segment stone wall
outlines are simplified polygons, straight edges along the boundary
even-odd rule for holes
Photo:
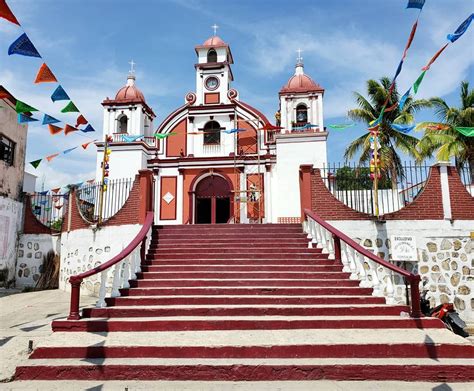
[[[10,198],[0,197],[0,270],[8,270],[5,275],[6,283],[13,286],[15,275],[15,271],[17,247],[18,233],[21,230],[23,205],[20,203]]]
[[[61,236],[61,262],[59,288],[65,290],[70,290],[69,277],[84,272],[100,265],[106,262],[119,253],[127,246],[138,233],[142,226],[138,224],[131,225],[111,226],[102,227],[98,229],[89,228],[76,230],[69,232],[63,232]],[[81,289],[81,294],[97,296],[100,285],[100,273],[84,280]],[[113,267],[109,269],[109,279],[114,269]]]
[[[328,222],[358,242],[364,247],[386,260],[391,260],[391,249],[390,236],[395,235],[410,235],[415,237],[418,251],[418,262],[408,262],[398,265],[410,271],[418,272],[427,283],[426,287],[429,291],[428,296],[433,306],[444,302],[454,302],[456,308],[466,322],[474,323],[474,242],[470,237],[470,233],[474,228],[474,221],[448,221],[428,220],[422,221],[414,220],[377,222],[371,221],[358,221],[356,225],[351,221],[334,220]],[[396,299],[400,302],[404,301],[405,295],[404,281],[395,275],[393,280],[396,284]]]
[[[26,287],[34,287],[42,272],[42,266],[44,257],[52,250],[56,253],[58,253],[59,235],[41,234],[24,234],[20,236],[16,269],[16,286],[21,288]]]

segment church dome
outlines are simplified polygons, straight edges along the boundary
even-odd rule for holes
[[[136,87],[134,83],[135,79],[135,75],[129,75],[127,80],[127,84],[123,87],[119,89],[115,97],[115,101],[140,101],[145,102],[145,98],[142,92]]]
[[[228,46],[221,38],[215,35],[209,38],[203,43],[202,47],[219,47]]]
[[[294,93],[317,92],[324,92],[324,89],[309,76],[304,73],[302,63],[297,63],[295,73],[282,88],[279,93]]]

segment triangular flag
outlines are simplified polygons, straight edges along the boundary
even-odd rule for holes
[[[59,153],[55,153],[55,154],[50,155],[46,157],[47,161],[49,162],[59,155]]]
[[[402,111],[407,99],[408,99],[409,95],[411,91],[411,86],[402,97],[399,102],[399,110]]]
[[[69,153],[79,147],[76,147],[78,146],[71,148],[63,151],[62,153],[64,154],[68,154]]]
[[[71,100],[61,111],[62,113],[75,112],[79,112],[78,108],[75,105]]]
[[[154,138],[155,137],[158,139],[163,139],[169,136],[175,135],[178,133],[167,133],[165,134],[161,133],[158,133],[154,134]]]
[[[84,125],[88,123],[88,122],[85,117],[81,114],[80,114],[77,119],[76,122],[75,128],[76,126],[76,128],[80,126],[80,125]]]
[[[69,96],[67,94],[60,84],[56,89],[51,96],[52,101],[54,102],[62,100],[70,100]]]
[[[47,63],[43,63],[40,67],[36,76],[34,83],[54,82],[58,82],[56,78],[50,69],[46,64]]]
[[[44,114],[43,121],[42,120],[42,125],[57,123],[62,122],[57,119],[47,114]]]
[[[17,113],[21,113],[38,111],[38,110],[19,100],[16,101],[15,109]]]
[[[43,159],[39,159],[34,161],[29,162],[35,169],[39,166],[42,160]]]
[[[62,205],[55,206],[56,209],[59,210],[63,207],[63,205]]]
[[[67,135],[72,132],[77,131],[78,129],[68,124],[67,123],[64,129],[65,135]]]
[[[452,42],[454,42],[462,36],[467,30],[470,24],[474,18],[474,13],[472,13],[456,30],[453,34],[448,34],[446,38]]]
[[[8,50],[8,55],[16,54],[33,57],[41,57],[39,53],[36,49],[33,44],[29,39],[25,32],[16,40],[11,44]]]
[[[49,131],[51,135],[55,135],[60,133],[63,129],[60,127],[50,124],[48,124]]]
[[[7,5],[5,0],[0,0],[0,17],[1,17],[17,25],[21,25],[20,24],[13,13]]]
[[[391,124],[391,127],[395,130],[406,134],[412,131],[415,127],[415,125],[396,124]]]
[[[84,129],[80,129],[81,131],[85,133],[90,132],[95,132],[95,130],[89,123]]]
[[[21,124],[27,123],[30,122],[38,121],[38,120],[34,118],[21,113],[18,113],[18,123]]]
[[[429,69],[430,67],[439,56],[446,48],[449,44],[450,43],[447,43],[431,58],[427,65],[422,68],[423,71],[425,71]]]
[[[50,190],[54,193],[58,193],[61,189],[62,188],[55,188]]]
[[[82,148],[85,149],[87,149],[88,146],[96,140],[92,141],[82,144]]]
[[[413,85],[413,89],[415,94],[416,94],[423,79],[425,75],[426,71],[426,70],[421,73],[421,74],[418,78]]]
[[[37,193],[43,196],[47,195],[49,190],[44,191],[39,192]]]
[[[123,141],[128,142],[134,142],[145,136],[143,135],[131,136],[123,134],[122,137]]]
[[[467,137],[474,137],[474,127],[455,127],[456,130],[462,134]]]

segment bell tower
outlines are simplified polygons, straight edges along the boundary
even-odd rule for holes
[[[195,47],[198,59],[197,65],[195,63],[196,75],[196,105],[214,105],[230,103],[227,94],[230,88],[230,84],[233,80],[233,75],[231,69],[231,64],[233,64],[233,60],[229,45],[216,35],[218,26],[214,24],[214,34],[201,45]]]

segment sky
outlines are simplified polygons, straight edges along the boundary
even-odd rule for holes
[[[324,125],[348,122],[347,111],[355,107],[353,91],[365,94],[366,80],[392,77],[399,62],[411,28],[418,14],[417,10],[405,8],[408,0],[258,0],[221,1],[185,0],[6,0],[43,59],[7,54],[8,47],[24,31],[0,18],[0,82],[17,98],[47,113],[74,124],[75,114],[63,115],[59,112],[65,102],[51,103],[50,96],[56,85],[33,83],[39,66],[45,61],[81,111],[98,132],[51,136],[45,126],[29,125],[26,162],[90,141],[89,137],[102,139],[103,108],[100,103],[107,97],[112,97],[125,84],[131,58],[136,62],[136,83],[157,115],[154,124],[155,130],[168,114],[183,103],[185,94],[195,90],[195,48],[213,34],[212,25],[218,24],[218,35],[231,46],[234,59],[233,71],[235,79],[232,86],[238,90],[242,100],[258,108],[272,120],[278,107],[278,92],[294,72],[296,50],[301,47],[306,73],[325,88],[324,103]],[[420,17],[417,33],[398,80],[399,91],[403,94],[414,81],[433,54],[446,43],[446,35],[453,32],[474,9],[474,0],[427,0]],[[459,84],[466,79],[474,86],[474,26],[443,53],[425,76],[416,98],[443,97],[451,106],[459,105]],[[50,188],[94,178],[96,154],[93,144],[85,152],[81,148],[34,169],[30,166],[26,169],[38,176],[38,184]],[[346,131],[330,131],[328,142],[328,162],[342,162],[344,150],[348,143],[363,133],[365,128],[362,123]],[[435,119],[431,110],[417,114],[416,122]]]

